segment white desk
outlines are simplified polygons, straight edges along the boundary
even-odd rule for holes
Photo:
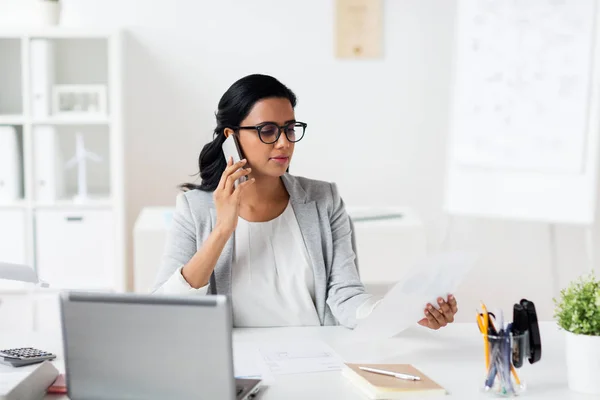
[[[447,389],[451,395],[432,398],[442,398],[452,397],[462,399],[491,398],[479,391],[483,369],[482,341],[474,324],[453,324],[437,332],[418,327],[409,330],[394,338],[363,346],[357,346],[347,341],[352,332],[340,327],[307,328],[246,329],[234,331],[234,341],[240,342],[267,341],[271,340],[316,339],[326,342],[348,362],[384,362],[411,363]],[[528,385],[527,398],[536,399],[587,400],[595,397],[572,392],[567,389],[563,336],[553,323],[542,323],[543,354],[540,363],[531,366],[527,363],[518,372]],[[269,400],[274,399],[300,400],[313,399],[341,399],[348,400],[365,398],[339,371],[309,374],[278,376],[272,385],[263,389],[259,399]],[[32,336],[28,344],[61,353],[60,337]],[[27,336],[0,335],[0,347],[23,346]],[[47,396],[47,399],[66,400],[66,397]],[[57,367],[62,370],[62,359],[56,361]]]

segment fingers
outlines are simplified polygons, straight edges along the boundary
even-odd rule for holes
[[[439,327],[443,327],[447,325],[447,322],[443,314],[437,309],[430,304],[429,304],[427,308],[427,310],[433,317],[439,326]]]
[[[232,193],[235,188],[235,181],[239,179],[243,176],[247,176],[251,172],[251,168],[245,169],[243,168],[229,175],[227,179],[226,178],[225,191],[227,194]]]
[[[452,295],[449,295],[448,298],[448,302],[453,313],[456,314],[458,311],[456,298]]]
[[[433,310],[434,312],[436,310],[430,305],[429,304],[425,311],[425,315],[428,322],[428,327],[432,329],[436,330],[440,328],[440,324],[433,314]]]
[[[451,323],[454,321],[454,314],[451,309],[450,305],[440,297],[439,299],[438,297],[438,303],[440,307],[440,311],[443,315],[444,319],[445,318],[446,322]]]
[[[255,178],[252,178],[238,185],[238,187],[234,190],[233,194],[239,201],[241,194],[246,187],[254,183],[255,182]]]
[[[429,303],[425,310],[425,314],[426,318],[421,319],[417,324],[436,330],[447,325],[449,323],[454,322],[454,316],[458,310],[457,306],[457,302],[453,295],[449,295],[446,301],[442,298],[438,298],[439,309],[437,309]]]
[[[243,159],[239,161],[234,164],[232,159],[234,158],[230,157],[227,163],[227,166],[223,173],[222,172],[221,178],[219,183],[219,187],[220,189],[224,189],[226,185],[227,180],[231,174],[240,169],[247,163],[247,159]]]

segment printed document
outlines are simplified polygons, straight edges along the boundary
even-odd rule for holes
[[[454,294],[458,287],[475,263],[476,256],[469,253],[445,253],[428,257],[419,263],[398,282],[385,296],[368,317],[359,321],[353,333],[353,340],[364,341],[389,338],[414,325],[425,316],[424,312],[426,305],[430,303],[438,308],[437,297],[446,299],[449,294]]]

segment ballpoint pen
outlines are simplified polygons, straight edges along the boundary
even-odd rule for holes
[[[521,385],[521,382],[519,377],[512,363],[508,363],[510,364],[510,371],[514,378],[517,385]],[[498,332],[494,324],[491,319],[489,319],[488,324],[488,329],[492,336],[497,336]],[[506,333],[510,332],[510,329],[505,332]],[[488,313],[492,316],[494,314]],[[491,348],[489,352],[492,352]],[[489,361],[493,363],[493,360]],[[504,319],[503,316],[502,314],[502,319]],[[510,323],[509,326],[511,326]]]
[[[420,377],[412,375],[383,370],[374,368],[366,367],[359,367],[361,370],[373,373],[385,375],[395,377],[401,379],[414,381],[418,381],[421,380]]]
[[[491,356],[492,364],[487,372],[487,376],[485,382],[485,386],[486,390],[490,390],[493,387],[494,381],[498,372],[498,368],[496,360],[497,358],[497,353],[499,349],[497,345],[492,345],[492,354]]]
[[[509,358],[508,363],[510,366],[510,371],[512,375],[515,380],[516,384],[520,386],[521,384],[519,377],[513,364],[512,349],[511,336],[511,332],[513,332],[513,323],[509,323],[507,326],[506,332],[508,344],[507,343],[510,360]]]
[[[513,368],[511,361],[511,356],[510,335],[509,331],[505,329],[503,311],[499,309],[499,327],[498,331],[500,351],[499,357],[502,367],[500,372],[503,383],[503,389],[508,393],[515,393],[510,375]]]

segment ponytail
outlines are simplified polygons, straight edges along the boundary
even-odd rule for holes
[[[222,145],[226,139],[222,128],[219,133],[216,129],[214,139],[203,147],[198,159],[198,164],[200,172],[200,176],[202,180],[200,185],[189,183],[181,184],[180,188],[185,191],[190,190],[199,190],[212,192],[217,188],[223,173],[227,166],[227,162],[223,153]]]

